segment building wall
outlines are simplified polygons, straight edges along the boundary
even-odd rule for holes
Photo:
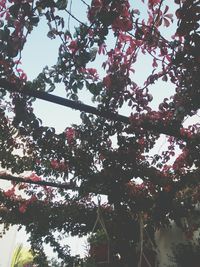
[[[187,244],[189,241],[186,237],[185,233],[178,227],[176,225],[173,221],[170,228],[166,229],[161,229],[155,233],[155,239],[158,251],[158,257],[159,267],[177,267],[177,264],[172,260],[174,259],[173,254],[173,249],[172,251],[173,246],[175,246],[179,244]],[[193,238],[193,242],[197,241],[200,232],[197,230],[194,234]]]
[[[0,267],[10,267],[11,263],[11,260],[12,256],[15,246],[16,237],[17,233],[17,227],[14,226],[10,228],[2,238],[0,238]],[[0,226],[0,231],[4,230],[3,229],[3,227],[1,224]]]

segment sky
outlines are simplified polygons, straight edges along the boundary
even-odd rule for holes
[[[50,66],[55,64],[57,60],[57,53],[60,42],[57,40],[50,40],[47,36],[48,29],[43,20],[37,29],[36,27],[30,36],[29,36],[22,54],[22,67],[27,74],[29,79],[34,79],[46,65]],[[34,106],[35,114],[42,119],[44,125],[55,128],[57,132],[61,132],[68,126],[74,123],[80,124],[80,112],[76,111],[40,100],[35,100]],[[165,82],[157,82],[155,86],[152,86],[151,92],[154,96],[154,100],[152,103],[152,108],[157,109],[158,105],[163,99],[164,97],[168,97],[174,93],[174,87]],[[136,69],[137,74],[133,78],[137,83],[142,83],[147,75],[151,69],[151,61],[147,60],[145,56],[141,56],[137,64]],[[1,248],[5,247],[11,240],[11,236],[16,237],[15,243],[23,242],[26,245],[27,236],[24,231],[18,232],[16,233],[13,229],[13,234],[7,235],[10,237],[0,242],[0,251],[2,252]],[[80,240],[76,238],[70,238],[68,241],[71,246],[73,255],[79,253],[83,256],[85,252],[85,239],[80,242]],[[80,1],[72,1],[72,13],[84,21],[83,14],[87,14],[83,10],[84,7],[79,5]],[[154,149],[155,153],[159,151],[161,147],[164,149],[166,144],[166,138],[162,136],[158,144]],[[65,96],[63,88],[58,86],[54,94]],[[87,94],[82,97],[85,104],[92,104]],[[73,29],[74,25],[72,17],[70,20],[70,28]],[[172,30],[166,29],[165,35],[170,35]],[[51,249],[47,246],[47,254],[52,255]],[[122,110],[122,114],[129,116],[126,110]],[[101,74],[101,65],[99,60],[99,70]],[[8,265],[0,265],[0,267],[8,267]],[[142,4],[140,0],[134,2]],[[195,119],[188,120],[193,123]]]

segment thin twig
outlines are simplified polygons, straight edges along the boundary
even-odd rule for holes
[[[74,16],[69,10],[65,9],[65,10],[71,17],[82,25],[83,25],[88,28],[89,28],[87,25]]]
[[[80,1],[85,4],[88,8],[90,7],[89,4],[88,4],[83,0]]]
[[[70,21],[71,15],[69,13],[68,22],[68,30],[70,33]],[[70,2],[69,11],[71,14],[72,6],[72,0]]]

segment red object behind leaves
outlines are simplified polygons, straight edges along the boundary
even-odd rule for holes
[[[71,128],[67,128],[65,132],[66,137],[68,145],[69,144],[70,145],[74,142],[75,138],[75,136],[76,132],[74,128],[70,127]]]
[[[15,195],[15,189],[13,186],[13,188],[6,191],[4,191],[4,195],[7,197],[13,197],[11,196]]]

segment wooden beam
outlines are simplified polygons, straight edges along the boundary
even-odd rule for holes
[[[0,79],[0,87],[3,88],[11,93],[15,92],[47,101],[56,104],[71,108],[77,110],[86,112],[111,120],[127,124],[131,124],[131,118],[115,113],[108,111],[100,110],[94,107],[81,103],[77,101],[74,101],[67,99],[54,95],[48,93],[43,91],[27,89],[25,85],[23,88],[17,88],[17,84],[11,83],[5,79]],[[166,126],[159,122],[155,123],[154,121],[146,120],[145,122],[141,122],[140,127],[157,134],[164,134],[178,138],[187,141],[188,137],[182,137],[180,133],[180,125],[174,124],[170,126]],[[134,124],[133,126],[133,133],[134,131]]]
[[[0,174],[0,180],[5,180],[18,183],[25,183],[38,185],[43,186],[47,186],[61,189],[68,190],[77,190],[80,188],[75,185],[71,183],[61,183],[63,184],[53,182],[49,182],[41,180],[35,181],[29,178],[25,178],[13,176],[8,174]]]

